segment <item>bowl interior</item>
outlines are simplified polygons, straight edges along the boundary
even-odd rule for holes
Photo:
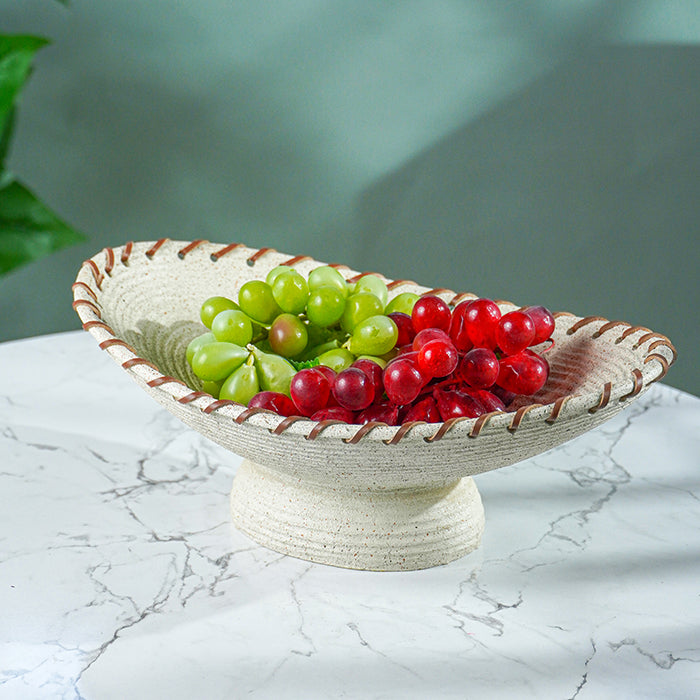
[[[509,412],[470,420],[454,419],[443,424],[419,424],[407,427],[320,425],[306,419],[288,423],[269,413],[248,414],[242,406],[224,406],[208,413],[215,399],[188,395],[202,387],[185,360],[185,349],[192,338],[206,331],[199,319],[200,304],[209,296],[224,295],[235,299],[241,286],[248,280],[264,278],[270,269],[288,263],[303,274],[324,263],[305,257],[293,257],[267,249],[257,250],[237,245],[162,240],[132,244],[103,251],[82,266],[74,290],[76,308],[86,328],[144,388],[192,427],[241,455],[291,472],[318,473],[319,478],[350,478],[397,485],[415,479],[436,483],[504,466],[550,448],[585,431],[613,415],[665,373],[676,355],[667,339],[646,329],[595,317],[581,318],[568,313],[558,313],[553,346],[545,351],[551,370],[547,385],[535,396],[517,398]],[[387,280],[392,296],[407,291],[437,293],[450,303],[476,296],[443,289],[431,290],[409,281]],[[143,367],[119,345],[122,341],[164,377],[173,377],[187,385],[170,384]],[[360,273],[339,265],[338,270],[349,280]],[[302,450],[304,460],[290,463],[290,455]],[[499,302],[504,312],[518,307],[510,302]],[[396,464],[402,464],[405,472],[396,476]],[[393,468],[393,476],[381,475]]]

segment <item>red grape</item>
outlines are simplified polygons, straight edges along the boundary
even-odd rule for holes
[[[512,311],[502,316],[498,324],[496,331],[496,341],[499,348],[507,355],[513,355],[528,347],[535,338],[535,324],[528,314],[521,311]]]
[[[468,326],[466,322],[466,313],[468,308],[472,302],[472,299],[458,303],[453,310],[449,329],[448,333],[458,351],[463,353],[471,349],[473,345],[468,332]]]
[[[391,426],[398,425],[399,421],[399,409],[397,405],[389,402],[381,402],[370,406],[361,412],[354,422],[362,424],[372,421],[376,421],[383,422]]]
[[[416,334],[410,315],[400,312],[393,312],[388,314],[388,317],[392,319],[398,328],[398,337],[396,343],[397,348],[411,343]]]
[[[471,395],[455,389],[436,389],[433,393],[437,404],[438,410],[443,421],[449,420],[450,418],[461,417],[474,418],[488,412],[480,401]]]
[[[424,376],[435,377],[445,377],[451,374],[455,369],[459,361],[459,356],[451,340],[434,339],[423,345],[418,354],[417,362],[422,375]]]
[[[508,391],[518,394],[530,395],[536,393],[545,383],[549,374],[549,366],[546,360],[534,352],[527,349],[515,354],[501,359],[497,384]]]
[[[499,370],[499,361],[494,351],[487,348],[473,348],[464,355],[460,361],[458,369],[458,376],[471,387],[478,389],[485,389],[490,387],[497,381]]]
[[[356,367],[350,367],[338,373],[335,379],[332,391],[335,398],[341,406],[350,410],[356,411],[364,409],[370,405],[374,399],[374,384],[368,375],[363,371]]]
[[[290,389],[291,397],[299,412],[305,416],[310,416],[326,406],[331,390],[329,381],[323,372],[313,368],[305,368],[296,373],[291,380]]]
[[[530,345],[537,345],[549,339],[554,331],[555,325],[555,319],[549,310],[543,306],[529,306],[522,309],[533,321],[535,325],[535,336]]]
[[[332,368],[325,365],[318,365],[312,368],[320,372],[325,375],[329,382],[331,389],[336,378],[336,372]]]
[[[403,356],[387,364],[383,374],[383,381],[386,393],[390,401],[398,405],[406,405],[415,400],[426,382],[420,371],[412,361]]]
[[[338,406],[321,409],[314,413],[310,418],[315,421],[330,420],[339,420],[348,423],[355,423],[355,414],[351,411],[345,408]]]
[[[383,393],[383,386],[382,379],[383,369],[374,361],[367,359],[358,359],[350,366],[361,370],[368,376],[372,383],[374,390],[374,401],[377,402],[381,400]]]
[[[427,328],[418,332],[414,338],[412,344],[413,350],[418,351],[427,343],[436,339],[448,342],[451,342],[449,335],[443,330],[435,328]]]
[[[465,322],[470,340],[475,347],[485,347],[493,349],[496,347],[496,329],[501,316],[500,308],[492,300],[483,298],[471,302],[465,312]]]
[[[450,326],[451,312],[446,302],[439,297],[431,295],[426,295],[419,298],[414,305],[411,316],[414,329],[417,333],[426,328],[437,328],[447,332]]]
[[[464,393],[467,393],[477,400],[483,405],[487,412],[498,411],[505,411],[505,405],[502,400],[490,391],[484,389],[474,390],[469,389]]]
[[[248,408],[258,407],[272,411],[283,416],[288,416],[297,415],[298,411],[293,402],[289,397],[282,393],[271,391],[263,391],[258,393],[248,402]]]
[[[435,399],[431,396],[427,396],[412,405],[402,418],[401,422],[404,423],[415,421],[424,421],[430,423],[436,423],[441,421],[441,419]]]

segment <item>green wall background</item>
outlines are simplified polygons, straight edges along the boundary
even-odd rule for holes
[[[669,336],[681,355],[665,382],[700,396],[700,374],[697,369],[700,234],[700,1],[482,3],[449,1],[363,2],[318,1],[229,3],[222,0],[93,3],[73,0],[67,8],[50,0],[0,2],[1,31],[40,34],[53,40],[39,55],[34,76],[23,95],[10,167],[63,217],[89,236],[89,241],[0,278],[0,341],[80,327],[70,304],[70,287],[81,261],[107,245],[166,236],[263,245],[438,286],[642,324]]]

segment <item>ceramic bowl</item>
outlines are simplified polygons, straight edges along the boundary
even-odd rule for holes
[[[401,570],[425,568],[454,560],[479,546],[485,516],[473,476],[542,453],[591,429],[618,413],[666,374],[676,355],[669,339],[647,328],[595,316],[582,318],[566,312],[557,313],[553,347],[546,353],[552,370],[546,386],[534,397],[519,397],[508,412],[492,413],[473,419],[453,419],[437,424],[415,423],[394,427],[381,423],[355,425],[282,416],[212,397],[204,392],[184,359],[188,341],[206,330],[199,321],[199,308],[204,299],[217,294],[235,298],[241,285],[252,278],[264,278],[271,268],[284,263],[304,274],[323,263],[304,256],[289,256],[269,248],[253,249],[243,245],[163,239],[107,248],[82,264],[73,287],[74,306],[86,331],[145,391],[194,430],[243,458],[231,490],[231,511],[234,524],[258,543],[288,555],[331,565],[369,570]],[[392,296],[405,291],[436,294],[452,304],[477,295],[427,288],[410,281],[385,279]],[[349,280],[361,274],[339,264],[335,267]],[[498,301],[504,312],[518,307],[510,302]]]

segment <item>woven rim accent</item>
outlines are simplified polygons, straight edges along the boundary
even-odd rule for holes
[[[200,239],[187,242],[162,238],[152,242],[129,242],[118,248],[106,248],[89,260],[84,261],[73,285],[73,306],[81,320],[83,329],[89,332],[103,349],[128,372],[134,374],[152,388],[156,388],[180,404],[191,404],[207,415],[225,407],[229,408],[234,422],[239,425],[247,423],[276,436],[286,433],[291,426],[301,422],[309,427],[302,436],[307,440],[316,440],[331,426],[341,426],[339,439],[350,445],[374,439],[373,433],[381,433],[384,445],[395,445],[412,438],[413,429],[426,423],[421,421],[394,426],[374,421],[361,426],[330,420],[316,422],[301,416],[284,418],[264,409],[249,409],[232,401],[218,400],[206,392],[193,390],[177,378],[164,374],[149,360],[138,355],[134,348],[118,337],[101,316],[100,297],[105,277],[110,277],[118,265],[128,267],[134,254],[142,254],[149,261],[161,254],[165,242],[177,244],[173,265],[197,248],[207,247],[212,265],[234,251],[245,251],[247,265],[252,267],[265,256],[277,252],[272,248],[251,249],[241,243],[217,244]],[[473,419],[455,418],[434,425],[434,432],[422,439],[430,443],[439,441],[449,433],[464,435],[471,439],[478,439],[487,423],[496,423],[496,427],[514,435],[525,422],[540,421],[549,426],[562,419],[572,399],[583,399],[584,410],[592,414],[606,407],[613,401],[623,402],[636,397],[651,384],[663,378],[677,358],[677,352],[668,338],[643,326],[635,326],[623,321],[611,321],[599,316],[578,317],[570,312],[562,311],[554,314],[557,323],[573,321],[566,330],[567,335],[586,333],[591,340],[598,340],[604,335],[615,333],[614,344],[627,343],[636,351],[648,342],[647,353],[640,366],[631,369],[628,382],[605,382],[597,391],[564,395],[547,404],[533,403],[509,412],[496,411]],[[420,286],[410,280],[391,280],[376,272],[353,273],[346,265],[332,263],[333,268],[350,272],[345,278],[352,280],[370,274],[380,277],[392,291],[405,287]],[[479,297],[471,292],[455,292],[446,288],[421,288],[423,294],[439,295],[451,305]],[[275,428],[265,428],[249,420],[262,413],[276,421]],[[313,259],[306,255],[286,256],[280,264],[289,266]],[[497,300],[498,305],[520,308],[510,301]],[[393,430],[393,436],[386,438],[386,430],[376,431],[377,427]],[[567,413],[567,418],[576,418],[582,411]]]

